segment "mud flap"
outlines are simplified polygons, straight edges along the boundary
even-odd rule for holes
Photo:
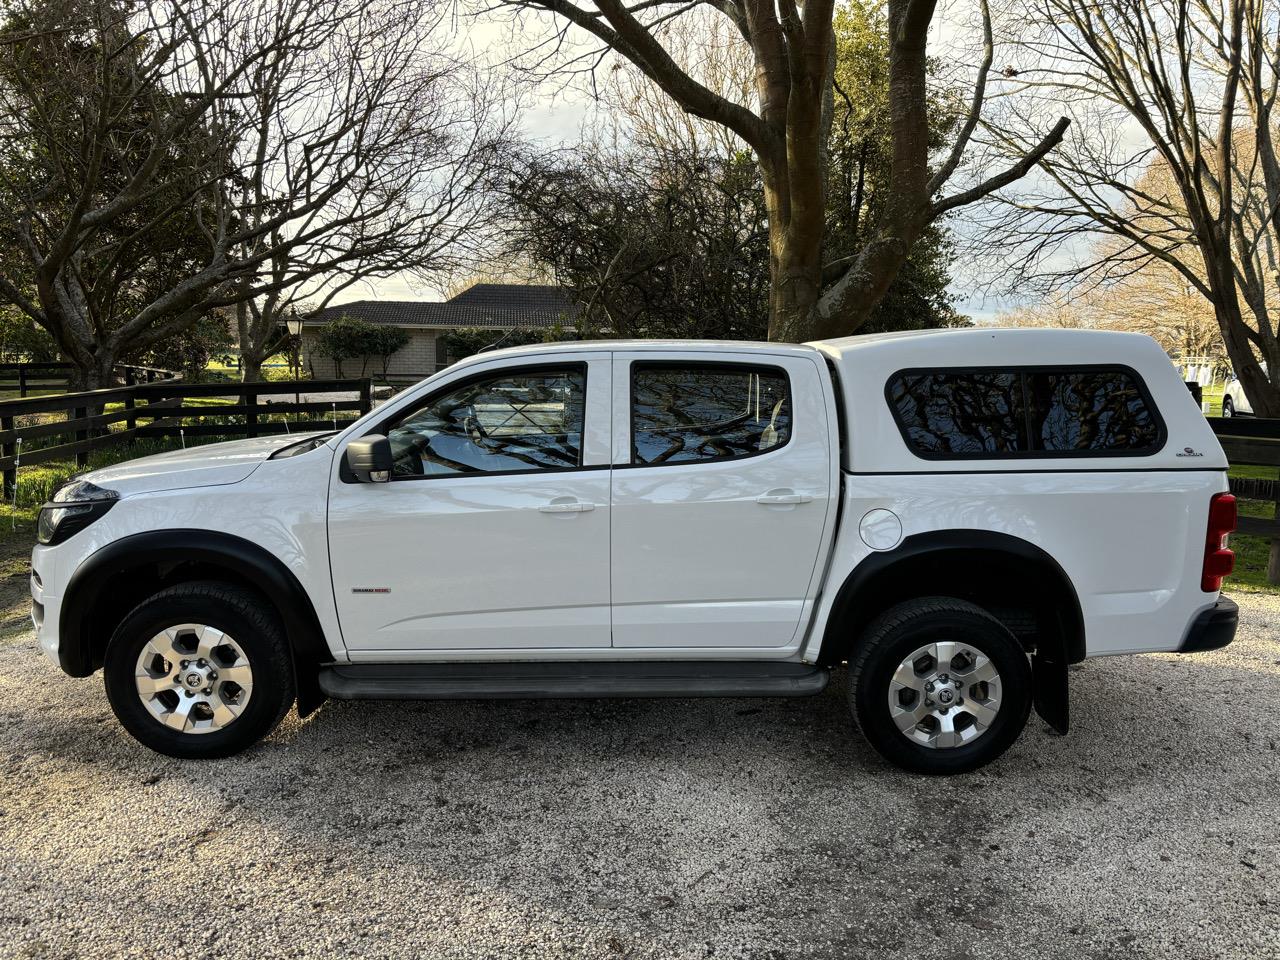
[[[1069,730],[1068,668],[1064,659],[1037,652],[1033,657],[1034,706],[1037,714],[1052,728],[1060,734],[1066,735]]]

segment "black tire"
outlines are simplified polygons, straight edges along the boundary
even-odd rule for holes
[[[1235,416],[1234,404],[1230,396],[1224,396],[1222,403],[1222,418],[1230,418]]]
[[[224,757],[239,752],[271,733],[294,702],[295,684],[288,643],[276,614],[262,597],[248,590],[222,582],[187,582],[162,590],[129,612],[114,633],[105,654],[104,677],[107,694],[116,717],[133,737],[152,750],[174,757],[192,759]],[[241,713],[223,727],[198,733],[172,729],[151,713],[135,685],[135,672],[145,645],[164,630],[183,623],[211,625],[231,637],[240,648],[252,672],[252,687]]]
[[[1018,640],[1001,622],[973,603],[945,597],[916,598],[893,607],[873,621],[860,638],[849,661],[849,693],[851,709],[857,726],[875,749],[890,762],[905,769],[926,774],[955,774],[974,770],[996,759],[1016,740],[1027,722],[1032,700],[1032,676],[1029,661]],[[889,701],[893,674],[916,649],[943,640],[958,641],[988,657],[999,674],[1000,705],[992,722],[969,742],[946,748],[927,747],[899,729],[893,718]],[[972,724],[971,715],[961,720],[946,721]],[[931,722],[926,716],[923,735]],[[957,715],[964,713],[964,707],[956,707]]]

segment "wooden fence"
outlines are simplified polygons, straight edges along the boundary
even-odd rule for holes
[[[1232,465],[1251,465],[1280,467],[1280,419],[1248,418],[1207,418]],[[1270,543],[1267,577],[1269,584],[1280,584],[1280,482],[1274,479],[1232,477],[1229,481],[1231,492],[1243,499],[1270,501],[1276,504],[1276,519],[1239,516],[1237,529],[1241,533],[1269,539]]]
[[[11,496],[19,467],[74,459],[78,466],[86,466],[90,452],[147,437],[168,436],[199,437],[255,437],[267,434],[316,432],[343,428],[371,409],[371,382],[365,379],[239,383],[186,383],[180,380],[159,381],[85,392],[0,401],[0,468],[5,496]],[[233,398],[233,403],[200,405],[189,401],[212,398]],[[328,399],[316,395],[338,394]]]
[[[18,392],[20,399],[33,392],[66,391],[74,366],[68,363],[25,363],[0,363],[0,392]],[[115,370],[126,385],[152,382],[163,379],[172,379],[178,376],[174,371],[134,365],[119,365]]]

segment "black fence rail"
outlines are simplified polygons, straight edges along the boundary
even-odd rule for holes
[[[93,391],[0,401],[0,468],[5,496],[11,496],[20,467],[74,459],[78,466],[86,466],[90,452],[148,437],[249,437],[285,433],[300,433],[342,429],[372,408],[372,391],[369,379],[272,382],[190,384],[180,380],[158,381]]]
[[[59,362],[41,363],[0,363],[0,392],[18,392],[20,399],[34,392],[65,391],[75,368],[72,364]],[[173,371],[136,365],[119,365],[114,369],[125,385],[131,385],[175,378],[179,375]]]

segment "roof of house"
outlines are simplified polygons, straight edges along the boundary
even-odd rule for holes
[[[501,284],[476,284],[445,302],[362,300],[329,307],[306,318],[305,325],[322,325],[344,316],[361,319],[373,323],[399,326],[435,328],[543,329],[574,321],[579,311],[563,288],[549,285]]]

